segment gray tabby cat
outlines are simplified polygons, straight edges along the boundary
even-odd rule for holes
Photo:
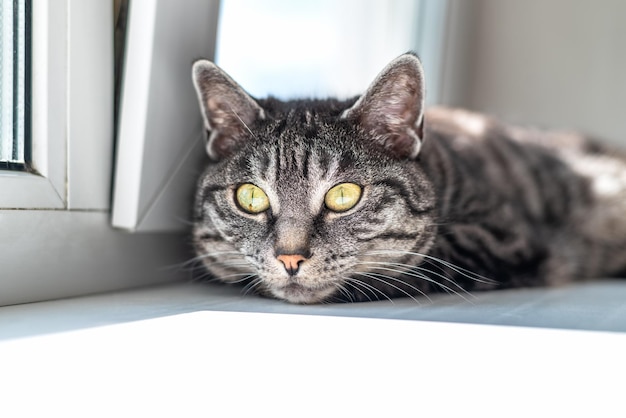
[[[626,273],[626,159],[577,134],[528,130],[501,124],[482,115],[443,108],[424,109],[424,76],[418,57],[406,53],[390,63],[358,100],[255,100],[214,64],[201,59],[193,66],[193,76],[208,137],[207,151],[212,160],[200,180],[197,191],[193,235],[196,253],[211,277],[230,283],[246,283],[246,290],[296,303],[372,300],[405,296],[414,297],[436,291],[459,293],[473,290],[556,284],[575,279]]]

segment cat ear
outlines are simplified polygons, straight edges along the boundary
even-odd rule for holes
[[[423,138],[424,101],[425,97],[424,79],[422,66],[417,56],[409,53],[398,57],[384,68],[367,90],[357,101],[353,106],[342,114],[342,118],[354,121],[360,125],[374,141],[395,157],[400,158],[414,158],[418,155]]]
[[[210,132],[206,148],[210,158],[217,160],[229,156],[235,148],[250,132],[250,127],[259,119],[265,119],[264,111],[255,100],[251,97],[223,71],[210,61],[200,60],[194,63],[192,70],[192,77],[197,94],[206,130]]]

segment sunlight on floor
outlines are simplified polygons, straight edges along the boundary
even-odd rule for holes
[[[198,312],[11,340],[0,342],[2,416],[107,416],[176,416],[183,417],[206,416],[342,416],[459,416],[478,410],[481,416],[610,416],[626,412],[619,383],[626,372],[626,362],[620,360],[626,350],[626,334],[555,330],[397,320],[298,315],[225,312]]]

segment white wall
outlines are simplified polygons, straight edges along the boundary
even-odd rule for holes
[[[509,121],[538,126],[560,128],[574,128],[626,146],[626,44],[626,2],[619,0],[453,0],[449,18],[451,33],[449,33],[443,103],[471,108],[499,116]]]

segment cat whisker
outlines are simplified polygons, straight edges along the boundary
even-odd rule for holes
[[[380,273],[372,273],[378,276],[381,276],[387,279],[393,280],[402,284],[408,287],[413,290],[418,294],[424,297],[430,302],[432,302],[432,301],[428,295],[423,291],[407,282],[398,278]],[[420,303],[412,297],[411,298],[414,299],[416,302]],[[390,269],[389,270],[393,272],[394,270]],[[391,283],[386,283],[391,286]],[[402,270],[396,272],[402,272]],[[407,273],[407,275],[411,276],[411,275]],[[422,277],[417,277],[420,278]]]
[[[393,300],[387,296],[384,292],[364,282],[353,277],[344,277],[347,283],[366,297],[370,301],[374,301],[371,297],[361,289],[361,287],[371,292],[375,299],[378,300],[376,292],[377,292],[387,299],[393,304]]]
[[[336,284],[337,287],[340,293],[346,297],[350,302],[356,302],[355,295],[351,292],[349,286],[362,293],[369,301],[373,300],[365,293],[361,289],[357,287],[355,283],[349,283],[354,280],[349,277],[342,277],[342,282]],[[357,279],[353,281],[358,281]],[[340,301],[345,301],[344,299]]]
[[[242,254],[238,251],[217,251],[219,252],[214,252],[202,254],[199,255],[193,259],[191,260],[202,260],[208,258],[217,258],[218,256],[235,255],[242,256]]]
[[[349,291],[344,284],[338,284],[336,285],[339,292],[343,295],[351,302],[355,302],[355,300],[351,293]]]
[[[252,137],[256,139],[256,137],[252,131],[249,127],[237,113],[231,105],[230,108],[230,109],[232,112],[241,123],[246,129],[250,134]]]
[[[209,273],[210,274],[205,274],[205,275],[196,279],[196,281],[204,283],[222,283],[222,281],[217,277],[215,277]],[[210,277],[210,279],[207,279],[207,277]]]
[[[176,216],[172,218],[176,221],[186,226],[191,226],[192,228],[195,224],[196,223],[192,220],[188,218],[184,218],[180,216]]]
[[[222,281],[226,278],[253,274],[250,272],[241,272],[224,275],[216,276],[214,272],[210,272],[205,269],[206,265],[202,265],[197,269],[206,272],[200,276],[194,277],[194,281],[209,283],[218,281]],[[216,265],[222,265],[222,268],[227,269],[237,269],[251,266],[247,263],[214,262],[207,264],[211,266]],[[229,282],[230,283],[237,283],[244,280],[237,280],[239,281]],[[211,277],[211,279],[207,280],[206,277]]]
[[[226,278],[241,276],[251,275],[251,272],[242,272],[230,274],[222,275],[218,275],[214,272],[209,271],[205,270],[204,274],[193,277],[192,280],[194,282],[209,283],[213,283],[217,282],[220,283],[224,283]],[[225,281],[229,284],[238,283],[243,281],[246,279],[241,279],[243,280]]]
[[[403,281],[393,277],[381,274],[375,273],[368,273],[356,272],[354,273],[368,278],[378,281],[387,285],[397,290],[403,294],[410,298],[417,303],[420,304],[420,302],[412,295],[408,292],[401,288],[389,282],[391,280],[399,282],[425,296],[426,296],[423,292],[416,288]]]
[[[435,257],[429,256],[425,256],[426,260],[432,264],[433,260],[447,267],[465,277],[472,280],[480,283],[494,285],[498,284],[498,281],[485,277],[456,265],[447,261]]]
[[[248,294],[261,284],[264,281],[257,275],[253,275],[248,279],[252,279],[249,283],[244,286],[242,290],[242,295],[245,296]],[[253,277],[256,276],[258,277]]]
[[[375,251],[368,252],[364,255],[399,255],[397,254],[405,255],[410,255],[420,257],[428,261],[440,263],[444,266],[469,279],[481,283],[493,285],[499,284],[497,281],[483,276],[449,262],[433,256],[416,252],[396,250],[377,250]]]
[[[237,251],[224,251],[222,252],[217,252],[201,254],[177,265],[173,265],[172,267],[185,267],[189,265],[193,265],[202,261],[208,258],[214,258],[218,256],[225,255],[241,255],[241,253]]]
[[[446,293],[453,294],[460,297],[467,302],[471,302],[465,295],[469,296],[475,298],[475,296],[450,279],[440,275],[440,276],[449,281],[452,281],[462,292],[462,293],[456,290],[451,287],[429,277],[425,274],[415,271],[410,271],[412,272],[402,270],[386,269],[383,270],[394,271],[429,282],[437,286],[441,289],[445,291]],[[432,272],[431,273],[436,275],[438,273]],[[430,272],[428,269],[424,271]]]
[[[172,264],[167,265],[159,268],[160,271],[187,272],[194,272],[198,270],[202,270],[204,269],[201,263],[197,261],[188,260],[183,262]]]
[[[235,267],[233,268],[245,266],[249,267],[250,263],[240,260],[227,260],[225,261],[218,261],[206,264],[207,265],[220,265],[224,267]]]
[[[250,272],[246,272],[244,273],[240,273],[232,274],[221,276],[218,278],[221,280],[226,279],[231,277],[235,277],[244,276],[243,278],[237,280],[229,281],[228,282],[228,283],[233,284],[240,283],[245,281],[252,277],[256,276],[256,273]]]
[[[356,286],[358,285],[354,282],[358,282],[359,281],[349,278],[346,277],[345,280],[346,280],[346,284],[351,286],[353,288],[360,293],[370,301],[372,301],[371,297],[370,297],[360,288]]]
[[[197,269],[202,268],[201,260],[205,257],[201,256],[197,256],[182,262],[173,264],[162,267],[163,270],[189,271],[193,271]]]
[[[453,284],[460,290],[455,290],[453,287],[447,286],[440,282],[431,278],[426,274],[417,271],[413,271],[414,275],[419,275],[419,277],[436,285],[441,289],[443,289],[446,293],[455,295],[460,297],[467,302],[473,303],[471,299],[476,299],[476,296],[464,288],[454,280],[441,274],[425,268],[421,267],[414,267],[415,270],[419,270],[424,272],[429,273]]]
[[[224,268],[225,269],[239,269],[245,267],[250,268],[250,263],[240,259],[234,259],[232,260],[216,261],[208,263],[204,263],[199,267],[203,267],[203,268],[215,266]]]
[[[465,293],[467,296],[476,297],[473,295],[452,279],[436,272],[417,266],[413,266],[408,264],[387,262],[361,262],[358,264],[371,265],[376,265],[371,269],[390,271],[417,278],[424,280],[436,285],[447,292],[457,295],[468,301],[470,301],[460,293]],[[453,284],[460,290],[458,291],[429,277],[425,274],[419,271],[425,271]],[[400,267],[400,269],[392,268],[393,267]]]

